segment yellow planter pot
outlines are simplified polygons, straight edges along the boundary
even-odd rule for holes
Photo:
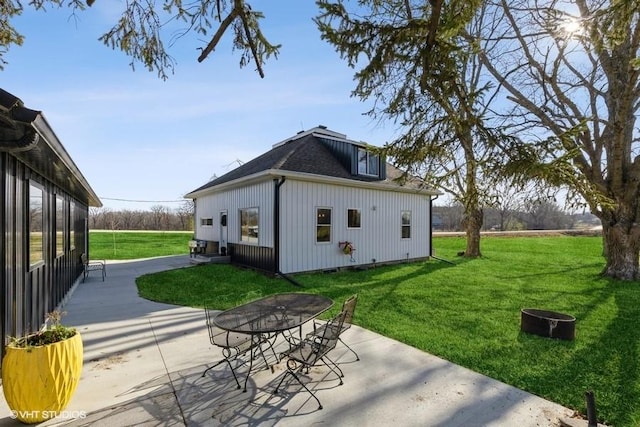
[[[83,362],[83,347],[80,333],[76,332],[74,336],[66,340],[51,344],[29,348],[17,348],[8,346],[5,357],[2,362],[2,382],[4,394],[9,407],[17,419],[25,423],[38,423],[54,417],[62,411],[68,404],[76,389],[81,375]]]

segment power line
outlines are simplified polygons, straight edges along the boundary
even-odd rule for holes
[[[180,203],[184,202],[189,200],[188,199],[176,200],[136,200],[128,199],[114,198],[102,197],[98,196],[102,200],[120,201],[125,202],[149,203]]]

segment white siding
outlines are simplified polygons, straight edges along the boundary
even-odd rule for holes
[[[299,181],[288,179],[281,188],[281,237],[280,270],[285,273],[351,266],[376,262],[385,262],[426,257],[430,255],[429,228],[430,228],[429,195],[424,195],[373,190]],[[331,243],[316,243],[316,207],[332,207],[332,220]],[[401,213],[404,209],[412,212],[411,231],[411,239],[401,239]],[[361,210],[361,229],[347,229],[347,212],[349,208]],[[352,262],[351,257],[342,253],[338,245],[339,241],[351,241],[355,249]]]
[[[239,209],[257,207],[259,211],[259,246],[273,247],[273,209],[274,187],[273,180],[200,197],[196,201],[196,238],[213,241],[219,241],[220,235],[219,215],[222,210],[228,210],[228,243],[238,243],[240,239],[240,226]],[[201,226],[200,218],[213,217],[213,226]]]

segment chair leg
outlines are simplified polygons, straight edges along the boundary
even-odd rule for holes
[[[205,370],[201,376],[201,377],[205,377],[206,373],[210,370],[216,367],[225,362],[227,362],[232,373],[237,384],[237,389],[241,389],[241,386],[233,368],[230,361],[227,359],[222,359],[215,364],[205,369]]]
[[[268,361],[267,361],[266,357],[262,348],[262,343],[256,347],[262,357],[265,364],[269,369],[273,370],[273,367],[269,365]],[[253,356],[256,357],[258,356]]]
[[[360,359],[358,354],[346,343],[339,337],[339,341],[343,344],[356,356],[356,360],[359,361]]]
[[[282,383],[288,374],[292,374],[291,373],[290,371],[285,371],[284,375],[283,376],[280,381],[276,387],[274,391],[274,394],[277,394],[280,387]]]
[[[249,363],[249,368],[247,373],[247,377],[245,379],[243,392],[247,392],[247,385],[253,366],[253,361],[255,357],[254,350],[253,345],[249,351],[250,352]],[[262,351],[259,344],[256,346]],[[253,340],[253,335],[251,339]],[[265,362],[266,364],[266,360],[265,358]],[[268,363],[267,366],[269,366]],[[263,356],[264,358],[264,353]]]
[[[258,356],[256,352],[259,351],[261,355],[265,365],[273,372],[273,366],[269,365],[269,362],[267,362],[267,358],[264,354],[262,347],[261,337],[256,335],[251,335],[252,344],[251,342],[251,348],[249,351],[249,370],[247,373],[247,377],[244,381],[244,388],[243,392],[247,392],[247,383],[249,382],[249,378],[253,369],[253,360],[257,358]],[[254,343],[252,340],[257,339],[258,341]],[[278,360],[277,356],[275,360]]]
[[[273,346],[277,338],[277,335],[274,335],[273,338],[273,342],[269,341],[269,339],[267,339],[267,342],[276,360],[276,363],[279,363],[280,360],[276,352],[275,351],[274,346]]]
[[[237,389],[240,389],[241,387],[238,379],[232,366],[230,361],[226,359],[225,359],[227,362],[235,380],[237,384]],[[246,390],[246,382],[245,384],[245,392]]]
[[[286,371],[279,383],[274,392],[274,394],[277,394],[279,388],[286,377],[288,373],[289,374],[294,377],[303,388],[317,401],[318,405],[318,409],[322,411],[323,407],[321,403],[317,397],[301,380],[293,371],[289,370],[287,371]]]
[[[340,385],[344,384],[342,378],[344,377],[344,373],[341,369],[335,362],[325,355],[325,356],[320,359],[339,379],[340,381]],[[333,368],[335,367],[339,372],[339,373]],[[327,363],[327,359],[331,364]]]

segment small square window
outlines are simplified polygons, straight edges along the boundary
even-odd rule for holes
[[[212,226],[213,224],[213,219],[211,218],[201,218],[201,226]]]
[[[347,227],[350,228],[360,228],[361,226],[361,213],[359,209],[348,209],[347,213],[348,219]]]

